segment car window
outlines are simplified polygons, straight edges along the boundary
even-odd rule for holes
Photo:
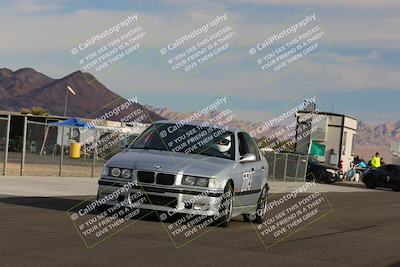
[[[386,171],[386,169],[387,165],[381,165],[378,169],[382,171]]]
[[[384,168],[383,169],[389,172],[393,172],[398,173],[399,171],[399,170],[398,166],[394,165],[390,165],[390,164],[388,165],[384,165],[380,168]]]
[[[260,160],[260,154],[258,149],[255,143],[249,134],[244,132],[240,132],[242,133],[238,133],[239,139],[239,152],[240,156],[242,156],[248,153],[254,154],[256,157],[256,161]]]
[[[141,134],[129,147],[131,149],[149,149],[183,153],[190,154],[200,154],[208,156],[217,157],[233,160],[235,159],[235,147],[234,134],[231,132],[220,128],[193,126],[195,125],[180,125],[179,128],[176,124],[170,123],[158,123],[152,125]]]
[[[240,157],[241,157],[247,153],[246,143],[244,137],[242,133],[240,133],[238,134],[239,148],[239,153]]]
[[[400,166],[398,165],[394,165],[395,171],[400,174]]]
[[[248,133],[244,133],[243,132],[246,143],[246,144],[248,148],[248,153],[251,153],[255,155],[257,161],[260,160],[260,154],[258,149],[254,141]]]

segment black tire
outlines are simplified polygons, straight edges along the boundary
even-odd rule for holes
[[[233,208],[233,202],[234,192],[232,184],[228,182],[224,189],[224,193],[222,197],[221,198],[221,202],[219,210],[219,218],[212,223],[217,226],[223,227],[227,227],[231,221]]]
[[[397,192],[399,192],[400,190],[400,186],[399,186],[395,188],[392,188],[392,191]]]
[[[371,189],[375,189],[376,188],[375,183],[373,179],[369,179],[365,184],[367,188]]]
[[[243,219],[244,221],[259,224],[263,223],[265,218],[266,213],[266,209],[268,193],[268,186],[266,185],[261,191],[260,197],[259,198],[257,202],[257,209],[255,213],[251,214],[243,214]]]
[[[108,205],[104,204],[104,205],[97,206],[97,209],[96,207],[98,214],[102,213],[106,211],[108,211],[108,209],[112,206]]]
[[[315,178],[315,182],[320,183],[323,181],[323,172],[320,170],[318,170]]]

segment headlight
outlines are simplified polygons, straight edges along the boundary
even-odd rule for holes
[[[183,176],[182,180],[182,184],[185,185],[195,186],[206,187],[208,186],[208,178],[199,177],[191,176]]]
[[[206,178],[197,178],[196,185],[199,186],[204,187],[208,187],[208,179]]]
[[[104,176],[108,176],[109,172],[109,167],[104,167],[102,171],[102,175]]]
[[[192,185],[192,186],[196,184],[196,177],[190,176],[184,176],[182,180],[182,184],[187,185]]]
[[[112,168],[111,171],[111,175],[115,177],[116,177],[120,176],[121,172],[122,171],[118,168]]]
[[[121,177],[124,178],[130,178],[132,173],[133,172],[129,169],[123,169],[121,172]]]
[[[209,188],[213,188],[214,189],[219,188],[219,184],[217,179],[215,178],[210,178],[208,182],[208,186]]]
[[[338,172],[336,170],[332,169],[326,169],[326,171],[332,174],[336,174]]]

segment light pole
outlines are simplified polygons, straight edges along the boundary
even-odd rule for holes
[[[74,95],[76,95],[75,91],[69,86],[67,86],[67,88],[65,98],[64,113],[64,117],[66,116],[67,112],[68,96],[68,92],[70,92]]]
[[[62,126],[61,144],[60,157],[59,174],[60,177],[62,173],[63,158],[64,154],[64,126]],[[66,94],[65,96],[64,113],[64,117],[66,117],[67,113],[68,95],[70,91],[73,95],[76,95],[75,91],[69,86],[67,86]]]

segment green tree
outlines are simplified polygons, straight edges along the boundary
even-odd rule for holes
[[[19,111],[23,114],[29,114],[41,116],[46,116],[49,114],[44,109],[38,106],[34,106],[29,109],[27,108],[23,108]]]

